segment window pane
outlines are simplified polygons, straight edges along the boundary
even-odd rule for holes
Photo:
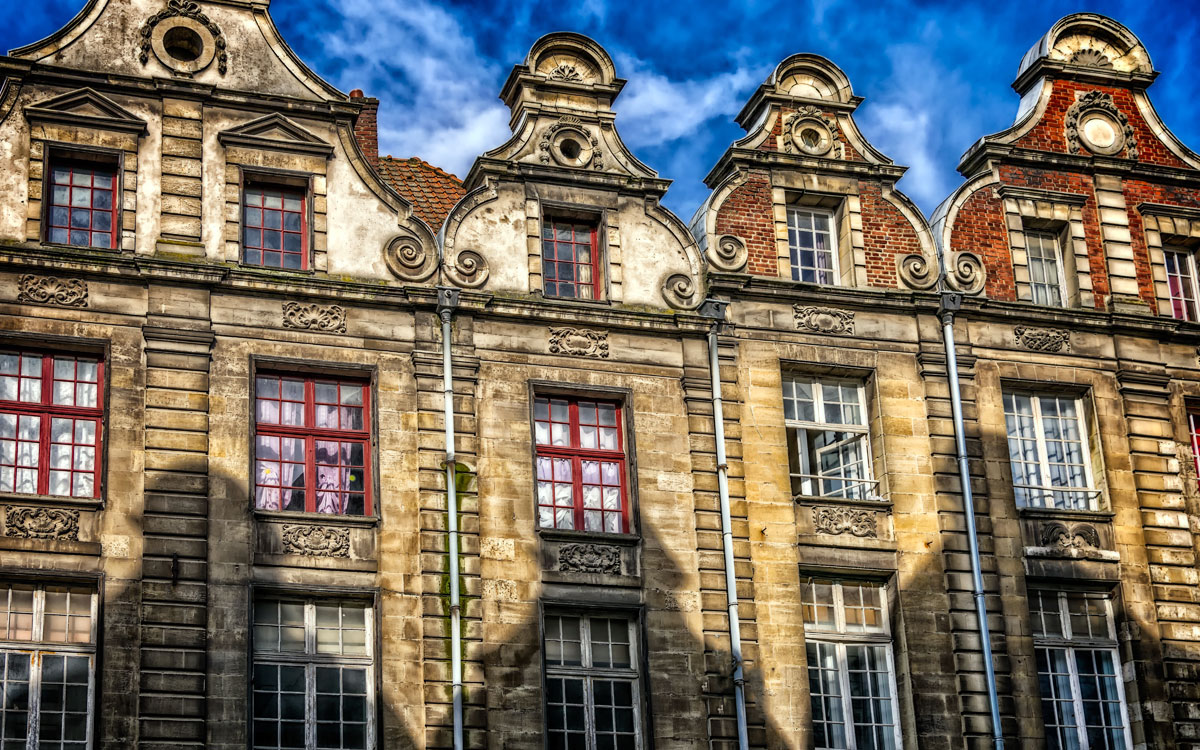
[[[895,744],[895,721],[892,710],[892,697],[890,683],[890,664],[886,647],[879,645],[846,645],[846,653],[854,729],[858,748],[892,748]]]
[[[809,641],[806,645],[810,697],[815,747],[819,749],[842,749],[848,747],[838,662],[835,644]]]
[[[836,284],[834,249],[831,215],[827,212],[796,208],[788,208],[788,242],[791,264],[792,279],[811,283]]]
[[[42,658],[42,667],[40,697],[40,708],[38,718],[40,748],[82,750],[86,746],[89,711],[88,685],[90,677],[90,657],[46,654]]]

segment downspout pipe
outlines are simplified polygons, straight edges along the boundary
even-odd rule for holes
[[[973,592],[984,664],[992,729],[994,750],[1004,750],[1004,741],[999,709],[998,694],[981,568],[974,503],[969,470],[954,332],[954,316],[961,309],[962,293],[942,290],[939,314],[942,325],[944,345],[946,353],[947,378],[950,392],[956,450],[971,568]],[[939,264],[943,260],[939,252]]]
[[[455,443],[451,338],[451,323],[453,312],[458,305],[460,289],[439,285],[437,312],[441,322],[442,342],[445,448],[445,460],[448,526],[449,584],[453,734],[453,750],[463,750],[463,705],[459,544],[457,485],[457,467]]]
[[[707,298],[698,310],[699,316],[713,320],[707,336],[713,412],[716,458],[728,616],[739,750],[749,750],[745,694],[745,685],[735,571],[732,529],[728,483],[728,469],[724,436],[722,394],[718,358],[718,335],[725,320],[727,302]]]

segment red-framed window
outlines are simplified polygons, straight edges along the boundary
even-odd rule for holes
[[[602,281],[598,263],[598,235],[596,223],[578,220],[547,218],[543,221],[542,244],[544,295],[580,299],[600,299],[602,295]]]
[[[630,524],[626,485],[626,461],[620,405],[612,402],[562,397],[536,397],[535,402],[535,427],[538,521],[542,528],[569,529],[616,533],[628,532]]]
[[[1198,480],[1200,480],[1200,406],[1197,409],[1189,412],[1188,416],[1193,452],[1193,456],[1196,463],[1196,472]]]
[[[293,377],[262,373],[256,377],[255,504],[258,509],[349,515],[371,515],[369,386],[363,382],[320,377]]]
[[[103,413],[103,362],[94,357],[24,351],[0,350],[0,492],[95,499],[100,496]]]
[[[48,201],[46,238],[48,242],[73,246],[111,249],[118,247],[119,216],[116,165],[65,159],[52,158],[51,163]]]
[[[306,191],[299,188],[248,183],[244,190],[243,221],[243,260],[244,264],[291,270],[305,270],[308,266],[308,247],[306,221]]]

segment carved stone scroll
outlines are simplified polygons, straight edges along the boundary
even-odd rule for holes
[[[976,295],[983,291],[986,279],[986,271],[982,261],[975,253],[965,252],[955,252],[950,254],[950,260],[946,276],[946,281],[950,288],[966,295]]]
[[[80,512],[76,510],[53,508],[42,508],[6,506],[5,511],[5,535],[14,538],[78,540]]]
[[[700,296],[696,283],[690,275],[682,274],[672,274],[665,279],[662,286],[662,291],[664,298],[671,307],[678,309],[693,309],[701,303]]]
[[[927,290],[932,288],[937,284],[938,278],[937,263],[919,252],[902,256],[898,262],[899,274],[900,278],[908,288],[918,290]]]
[[[490,275],[490,271],[486,259],[478,252],[467,249],[459,252],[455,257],[453,263],[448,261],[443,264],[443,270],[447,278],[457,286],[464,288],[479,288],[485,284]]]
[[[608,332],[603,332],[571,327],[550,327],[549,351],[553,354],[563,354],[602,358],[609,358]]]
[[[618,547],[594,544],[564,544],[558,550],[558,567],[560,571],[591,573],[621,574],[620,553]]]
[[[733,272],[739,272],[745,269],[748,261],[748,252],[744,243],[741,238],[731,235],[723,235],[717,239],[715,245],[710,247],[706,255],[710,264],[720,271]]]
[[[349,558],[349,530],[345,528],[311,525],[284,525],[282,537],[285,552],[299,555]]]
[[[793,309],[795,322],[797,329],[818,333],[841,335],[854,335],[854,312],[824,307],[794,305]]]
[[[36,276],[32,274],[26,274],[19,277],[17,301],[21,302],[69,307],[86,307],[88,303],[88,288],[85,281],[77,279],[63,279],[51,276]]]
[[[338,305],[323,306],[318,304],[304,304],[290,301],[283,303],[283,324],[284,328],[305,329],[336,333],[346,333],[346,310]]]
[[[1030,350],[1056,353],[1061,351],[1070,349],[1070,333],[1067,329],[1049,328],[1043,328],[1019,326],[1014,329],[1014,336],[1017,344]]]
[[[438,265],[436,255],[415,238],[401,235],[389,240],[384,250],[384,259],[391,273],[403,281],[420,282],[428,280],[437,270]]]
[[[878,534],[875,514],[870,511],[838,507],[814,507],[813,512],[813,526],[816,533],[831,535],[840,535],[848,533],[858,538],[877,538]]]

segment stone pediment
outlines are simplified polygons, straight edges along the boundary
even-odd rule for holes
[[[277,113],[274,113],[220,133],[217,138],[225,146],[233,145],[256,149],[264,149],[320,155],[330,158],[333,153],[333,146],[286,117]]]
[[[146,129],[146,122],[102,94],[90,88],[85,88],[48,99],[25,107],[24,112],[30,122],[49,122],[142,134]]]

